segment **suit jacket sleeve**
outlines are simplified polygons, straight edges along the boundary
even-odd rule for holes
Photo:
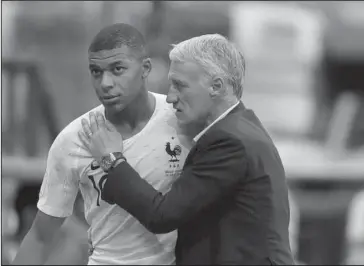
[[[201,210],[215,202],[225,194],[232,192],[239,181],[245,176],[246,166],[246,160],[244,148],[240,141],[228,135],[214,134],[205,135],[198,143],[194,152],[189,161],[184,167],[180,177],[173,185],[170,191],[164,195],[153,188],[150,184],[140,177],[138,173],[127,163],[123,162],[109,172],[109,176],[104,186],[101,198],[111,204],[115,203],[138,219],[149,231],[156,233],[166,233],[174,230],[190,219]]]

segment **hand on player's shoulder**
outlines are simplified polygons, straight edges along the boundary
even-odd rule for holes
[[[111,123],[105,119],[103,115],[99,112],[94,113],[90,111],[90,117],[89,121],[84,118],[81,120],[82,126],[82,130],[79,131],[79,136],[81,140],[92,155],[99,162],[101,158],[106,155],[113,152],[123,152],[123,140],[121,135]]]

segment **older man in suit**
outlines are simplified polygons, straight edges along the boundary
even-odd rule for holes
[[[102,199],[111,204],[117,204],[137,218],[146,228],[155,233],[165,233],[178,229],[178,238],[175,250],[177,264],[245,264],[256,265],[293,264],[288,235],[289,215],[288,195],[284,169],[277,150],[268,134],[252,110],[246,109],[241,100],[245,68],[244,57],[232,43],[217,33],[193,38],[177,44],[170,53],[171,64],[169,74],[171,85],[167,98],[176,110],[176,116],[181,125],[203,125],[203,129],[194,139],[195,144],[185,162],[182,173],[169,192],[163,194],[156,190],[129,165],[121,150],[115,150],[114,143],[122,139],[100,113],[83,127],[82,139],[108,175],[102,191]]]

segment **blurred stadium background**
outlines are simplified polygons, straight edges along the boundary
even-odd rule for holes
[[[103,26],[116,22],[125,22],[134,25],[144,33],[149,43],[154,68],[147,83],[151,91],[167,93],[168,52],[171,44],[198,35],[209,33],[220,33],[234,40],[243,49],[247,62],[246,80],[243,97],[244,102],[257,113],[274,138],[286,169],[291,199],[291,243],[297,260],[305,264],[364,264],[364,2],[357,1],[277,2],[241,2],[213,1],[207,2],[189,1],[185,2],[171,1],[71,1],[2,1],[2,80],[1,84],[2,144],[1,196],[2,200],[2,264],[7,265],[13,259],[19,244],[34,219],[39,188],[44,172],[47,152],[53,140],[63,127],[75,118],[98,104],[89,77],[87,63],[87,47],[92,38]],[[52,255],[49,264],[85,264],[87,260],[86,224],[82,212],[82,199],[78,198],[74,216],[67,220],[49,251]]]

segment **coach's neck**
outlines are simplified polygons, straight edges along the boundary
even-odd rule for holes
[[[239,101],[236,96],[233,95],[229,95],[215,100],[213,105],[206,120],[205,127],[209,126],[211,124],[216,120],[230,108],[234,105]]]

